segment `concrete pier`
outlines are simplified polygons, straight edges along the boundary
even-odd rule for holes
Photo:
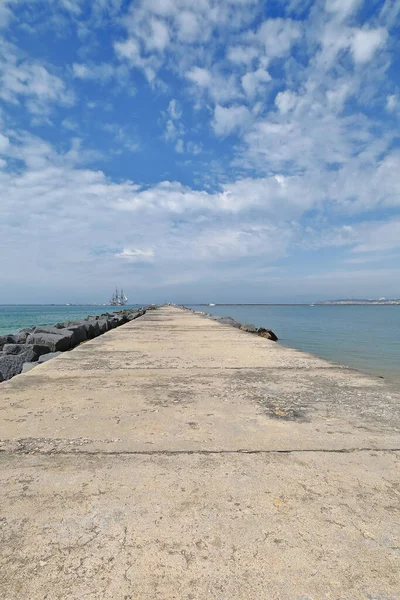
[[[400,598],[399,464],[400,448],[399,389],[386,382],[175,308],[165,306],[0,385],[0,598],[6,600],[157,600],[257,600],[396,600]]]

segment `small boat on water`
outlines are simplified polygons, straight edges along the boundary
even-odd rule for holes
[[[215,304],[213,303],[209,303],[208,306],[215,306]]]

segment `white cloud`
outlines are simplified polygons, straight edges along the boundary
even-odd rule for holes
[[[74,96],[60,77],[49,72],[45,66],[37,61],[20,57],[17,48],[11,44],[7,44],[0,41],[0,98],[7,102],[18,104],[22,99],[26,101],[26,105],[30,112],[37,114],[45,112],[53,105],[71,106],[74,101]]]
[[[0,3],[0,28],[6,28],[9,23],[12,17],[12,12],[10,6],[12,4],[13,0],[2,0]]]
[[[191,43],[195,42],[203,37],[203,34],[201,30],[201,26],[202,22],[196,14],[196,13],[186,10],[184,10],[178,14],[176,18],[177,30],[177,35],[178,39],[184,42]]]
[[[186,77],[191,81],[201,87],[208,87],[212,80],[210,72],[206,69],[195,66],[187,72]]]
[[[394,94],[390,94],[392,95],[388,95],[386,99],[386,108],[388,112],[394,112],[396,109],[398,105],[398,99],[396,95]]]
[[[288,90],[286,90],[278,93],[275,99],[275,104],[279,110],[282,114],[286,114],[290,111],[296,106],[297,96],[296,94]]]
[[[148,51],[154,50],[158,52],[163,52],[169,43],[170,39],[168,27],[166,23],[158,19],[152,18],[149,24],[150,26],[148,34],[144,36],[144,42]]]
[[[373,57],[377,50],[385,44],[387,37],[387,31],[383,28],[370,30],[366,29],[359,29],[354,31],[351,43],[351,49],[354,61],[358,64],[363,64],[369,62]]]
[[[243,45],[233,46],[228,48],[227,55],[227,59],[232,63],[248,65],[258,56],[259,52],[257,47],[253,46]]]
[[[233,227],[219,228],[215,230],[209,230],[203,233],[196,239],[195,244],[196,250],[201,257],[208,259],[235,259],[247,257],[252,258],[262,256],[265,261],[272,258],[277,259],[285,255],[293,235],[293,232],[288,228],[280,228],[273,225],[260,225],[251,223],[246,226],[240,227]]]
[[[200,155],[203,150],[203,148],[201,144],[196,143],[192,141],[189,141],[187,144],[187,152],[194,155]]]
[[[387,222],[379,223],[369,223],[363,226],[359,226],[359,243],[354,247],[353,252],[360,253],[376,252],[396,249],[400,249],[400,222],[397,218]]]
[[[180,135],[180,131],[171,119],[168,119],[166,123],[165,132],[164,131],[164,136],[166,140],[174,140]]]
[[[176,144],[175,147],[176,152],[179,153],[183,153],[184,151],[184,143],[182,139],[179,139]]]
[[[121,59],[127,60],[130,65],[141,69],[149,82],[153,82],[155,80],[156,74],[161,64],[161,60],[154,55],[147,57],[142,57],[141,49],[139,41],[134,38],[129,38],[123,42],[115,42],[114,47],[117,56]]]
[[[3,153],[8,149],[9,145],[9,138],[0,133],[0,153]]]
[[[229,107],[225,107],[218,105],[215,108],[214,114],[213,127],[216,134],[220,136],[228,135],[236,131],[245,129],[250,123],[252,119],[251,114],[247,107],[241,105],[237,105]]]
[[[346,18],[355,12],[361,4],[362,4],[363,0],[326,0],[325,5],[325,9],[330,13],[335,13],[342,19]]]
[[[302,29],[300,23],[289,19],[283,19],[277,18],[264,21],[257,32],[256,39],[264,45],[265,51],[268,58],[281,57],[288,53],[294,43],[298,41],[302,35]]]
[[[171,99],[168,106],[168,113],[171,119],[174,120],[178,120],[182,118],[182,111],[179,104],[176,99]]]
[[[109,82],[111,79],[115,79],[120,84],[128,82],[129,78],[127,69],[123,65],[115,66],[114,64],[105,62],[96,64],[92,62],[87,63],[73,63],[72,68],[73,75],[75,79],[98,81],[101,83]],[[130,92],[134,86],[130,83]]]
[[[144,262],[146,263],[154,261],[154,251],[151,249],[142,249],[124,248],[121,252],[114,255],[119,258],[123,259],[129,262],[136,263]]]
[[[265,69],[260,68],[253,72],[249,72],[244,75],[241,80],[242,86],[245,92],[249,98],[252,98],[263,89],[263,84],[271,81],[271,77]]]
[[[163,112],[162,115],[165,121],[165,128],[163,136],[166,141],[175,142],[175,151],[179,153],[184,153],[184,143],[182,139],[180,139],[185,133],[185,129],[183,123],[181,122],[182,112],[179,104],[176,99],[170,99],[166,113]]]

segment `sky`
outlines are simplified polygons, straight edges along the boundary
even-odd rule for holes
[[[0,303],[107,302],[115,286],[123,287],[131,302],[302,302],[339,298],[400,297],[400,52],[400,0],[90,0],[0,0]]]

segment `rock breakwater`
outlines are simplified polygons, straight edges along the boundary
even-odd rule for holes
[[[127,309],[112,313],[104,313],[99,316],[89,316],[82,320],[61,322],[50,326],[40,326],[22,329],[18,333],[0,336],[0,383],[29,370],[39,364],[57,356],[61,353],[69,350],[112,329],[118,327],[143,315],[149,310],[156,308],[155,306],[148,306],[137,309]]]
[[[218,322],[222,324],[226,324],[246,332],[258,335],[258,336],[263,337],[272,341],[278,341],[278,337],[271,329],[259,328],[252,324],[248,323],[242,323],[228,316],[224,316],[220,317],[211,314],[204,311],[197,311],[185,306],[181,306],[180,308],[202,316]]]

